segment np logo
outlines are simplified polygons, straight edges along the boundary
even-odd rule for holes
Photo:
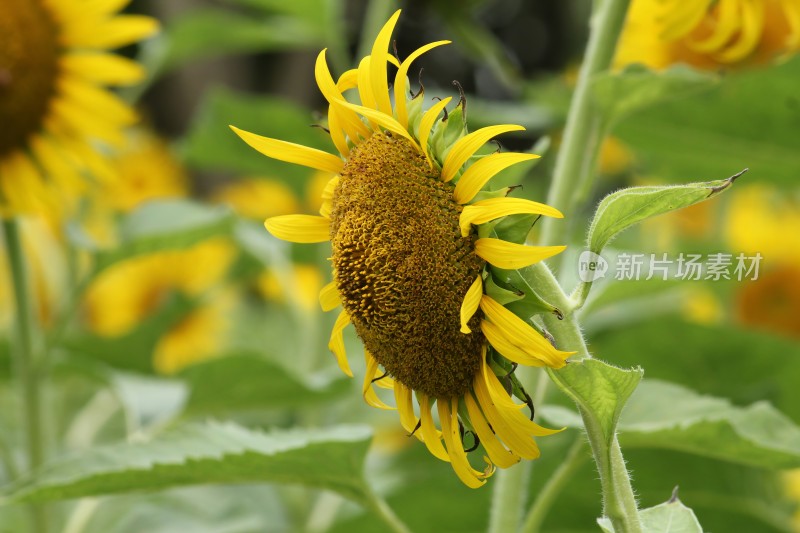
[[[578,264],[578,273],[579,277],[582,282],[592,282],[604,277],[609,269],[608,262],[601,256],[593,252],[587,250],[580,254]]]

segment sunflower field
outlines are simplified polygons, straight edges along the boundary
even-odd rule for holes
[[[800,0],[0,0],[0,533],[800,533]]]

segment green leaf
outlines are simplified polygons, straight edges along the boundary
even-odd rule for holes
[[[164,48],[161,52],[161,69],[170,69],[199,58],[206,58],[228,54],[261,52],[322,46],[322,42],[318,34],[310,25],[295,17],[259,17],[248,14],[238,14],[228,10],[208,8],[187,13],[175,18],[165,31],[165,41]]]
[[[187,247],[212,237],[230,234],[236,217],[229,208],[222,206],[213,206],[180,199],[178,200],[161,200],[145,203],[123,220],[120,229],[120,244],[116,249],[100,251],[96,255],[95,274],[112,264],[138,255]]]
[[[239,354],[216,358],[187,368],[179,376],[188,382],[190,392],[185,409],[188,415],[222,414],[226,412],[255,409],[278,408],[284,409],[297,406],[312,405],[331,400],[350,388],[350,380],[338,379],[332,382],[313,383],[302,380],[275,363],[263,357],[250,354]]]
[[[730,74],[715,88],[675,102],[668,102],[637,114],[619,124],[613,132],[632,149],[641,165],[651,175],[655,175],[669,182],[683,183],[694,176],[728,175],[732,169],[751,168],[761,180],[790,185],[796,184],[800,160],[800,153],[797,149],[797,129],[800,118],[800,107],[797,102],[797,80],[800,75],[800,57],[795,56],[792,60],[766,68],[746,69]]]
[[[203,425],[194,424],[183,426],[143,443],[123,443],[99,447],[49,463],[34,476],[22,480],[4,491],[12,502],[57,500],[138,491],[151,491],[190,485],[270,482],[299,484],[331,490],[358,501],[365,501],[366,488],[362,475],[363,465],[372,432],[366,426],[341,426],[325,429],[263,432],[247,429],[231,423],[211,423]]]
[[[559,388],[575,401],[579,408],[602,433],[606,443],[610,443],[615,433],[616,425],[625,404],[638,385],[643,375],[643,371],[640,367],[624,370],[595,359],[586,359],[579,362],[569,364],[559,370],[547,370],[551,377]]]
[[[646,380],[636,392],[619,425],[622,444],[626,446],[667,448],[753,466],[776,469],[800,467],[800,428],[767,402],[758,402],[746,407],[733,406],[728,400],[698,394],[682,386],[654,380]]]
[[[275,178],[279,177],[299,192],[303,184],[302,180],[311,174],[307,168],[278,161],[267,157],[254,150],[229,129],[229,124],[260,135],[284,140],[324,150],[332,150],[329,136],[317,128],[310,127],[314,122],[311,111],[286,101],[272,97],[252,96],[234,92],[226,89],[217,89],[210,92],[200,107],[182,150],[188,164],[199,169],[214,171],[224,170]]]
[[[703,529],[693,511],[676,498],[656,506],[639,511],[642,529],[648,533],[703,533]],[[600,518],[597,522],[605,533],[614,533],[614,529],[609,518]]]
[[[590,226],[588,234],[588,245],[590,251],[598,254],[617,235],[631,226],[649,218],[698,203],[713,197],[728,188],[744,171],[727,179],[683,185],[634,187],[620,190],[608,195],[600,202]]]
[[[714,74],[698,71],[684,65],[675,66],[663,71],[653,71],[642,65],[630,65],[620,72],[608,71],[596,76],[592,81],[592,91],[595,103],[607,123],[613,123],[630,114],[669,100],[689,95],[712,87],[719,82],[719,77]]]

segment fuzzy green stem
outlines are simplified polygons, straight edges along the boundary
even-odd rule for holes
[[[33,315],[28,294],[27,276],[18,221],[14,219],[3,219],[3,229],[14,293],[16,341],[13,351],[15,372],[22,389],[22,421],[25,429],[29,471],[33,471],[40,467],[44,460],[44,441],[41,402],[41,369],[35,357],[33,335]],[[33,529],[36,533],[45,533],[48,528],[45,508],[40,505],[31,506]]]
[[[488,532],[495,533],[513,532],[518,530],[525,502],[527,487],[531,469],[531,462],[525,462],[508,469],[498,471],[495,475]]]
[[[566,456],[555,471],[548,479],[537,495],[534,503],[524,521],[521,532],[526,533],[539,533],[547,514],[558,496],[577,470],[583,465],[586,458],[586,445],[583,437],[579,437],[574,443]]]
[[[365,505],[387,526],[389,530],[395,533],[411,533],[411,531],[400,519],[394,512],[389,505],[370,488],[367,489],[367,498]]]
[[[592,104],[591,85],[595,75],[608,69],[614,57],[617,41],[625,20],[630,0],[598,0],[590,22],[591,34],[568,114],[561,147],[558,153],[547,203],[561,210],[568,220],[575,210],[579,190],[588,187],[587,177],[593,170],[601,139],[601,119]],[[545,219],[542,226],[541,243],[563,242],[568,227],[553,219]]]

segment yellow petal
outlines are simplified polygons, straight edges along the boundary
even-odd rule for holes
[[[350,324],[349,316],[346,311],[342,310],[337,319],[332,329],[331,336],[328,346],[335,356],[338,364],[343,373],[350,377],[353,377],[346,354],[342,332],[345,327]]]
[[[394,387],[396,403],[400,418],[401,424],[410,435],[413,431],[414,436],[421,441],[425,441],[420,431],[414,431],[420,421],[414,414],[411,390],[397,380]]]
[[[495,219],[514,214],[536,214],[549,216],[557,218],[563,218],[563,214],[556,209],[545,204],[519,198],[490,198],[465,207],[459,218],[462,236],[466,237],[470,231],[471,225],[479,225]]]
[[[334,174],[338,174],[343,167],[343,161],[335,155],[316,149],[293,143],[265,137],[242,130],[233,126],[229,127],[250,146],[265,155],[271,158],[312,168]]]
[[[716,22],[710,34],[705,39],[691,42],[691,47],[695,50],[702,53],[710,53],[719,49],[729,42],[737,30],[738,26],[739,3],[731,1],[724,1],[719,4],[719,14]]]
[[[520,461],[520,457],[511,451],[506,449],[496,437],[487,423],[477,403],[473,397],[472,393],[467,392],[464,397],[466,406],[469,414],[472,425],[482,445],[487,452],[491,461],[500,468],[507,468],[515,464]]]
[[[498,326],[487,321],[483,320],[481,323],[481,330],[489,343],[494,348],[505,358],[516,363],[527,366],[536,367],[549,366],[547,360],[533,353],[514,344],[512,340],[507,337]]]
[[[441,442],[440,432],[435,428],[431,414],[431,402],[429,397],[423,393],[419,393],[421,421],[421,429],[424,442],[430,453],[442,461],[451,462],[447,451]]]
[[[97,19],[92,19],[93,24],[82,24],[77,26],[67,25],[62,28],[61,40],[69,49],[74,47],[81,48],[106,49],[116,48],[136,42],[157,32],[159,25],[156,19],[150,17],[137,15],[121,15],[98,23]]]
[[[488,181],[498,173],[514,164],[539,158],[540,156],[533,154],[511,153],[496,153],[481,158],[469,167],[463,174],[456,185],[454,193],[454,197],[457,202],[461,204],[465,204],[473,199],[474,197]]]
[[[365,138],[370,135],[369,129],[353,111],[334,104],[345,100],[341,93],[341,89],[334,82],[325,58],[326,49],[324,49],[318,54],[315,66],[315,77],[317,84],[327,101],[331,104],[329,107],[329,121],[333,120],[340,124],[353,143],[357,141],[360,135]],[[335,118],[331,118],[332,113],[336,114]],[[344,154],[341,150],[337,144],[340,153]]]
[[[320,304],[323,311],[327,312],[341,305],[341,299],[335,281],[331,281],[322,288],[319,295]]]
[[[96,83],[115,85],[129,85],[142,80],[146,73],[142,66],[131,60],[117,55],[104,53],[72,52],[64,55],[61,59],[61,66],[65,71]]]
[[[471,285],[466,294],[460,310],[461,332],[467,334],[471,333],[471,329],[467,326],[469,321],[475,313],[479,306],[481,298],[483,294],[483,285],[481,276],[479,275]]]
[[[433,105],[433,106],[424,113],[420,123],[418,135],[420,140],[420,145],[431,167],[433,167],[432,157],[428,148],[428,140],[434,124],[445,107],[452,99],[452,97],[448,97]]]
[[[402,10],[397,10],[384,25],[375,40],[371,52],[371,61],[369,65],[369,76],[372,88],[372,92],[379,111],[388,115],[392,114],[391,102],[389,96],[387,77],[386,63],[389,57],[388,50],[392,33]]]
[[[694,0],[694,1],[675,3],[670,7],[665,10],[667,13],[666,27],[662,34],[662,38],[667,41],[675,40],[684,36],[693,30],[701,21],[706,14],[711,4],[712,0]]]
[[[406,98],[406,88],[408,71],[412,63],[424,53],[436,47],[450,43],[451,41],[444,40],[430,43],[419,48],[406,58],[401,64],[395,77],[394,87],[395,105],[395,114],[399,123],[406,129],[408,126],[407,105]],[[424,143],[420,143],[424,148]]]
[[[534,439],[509,423],[502,413],[509,409],[500,407],[495,403],[482,376],[478,375],[473,382],[473,386],[479,405],[487,420],[496,434],[514,454],[526,459],[534,459],[540,456],[540,451]]]
[[[347,143],[346,134],[343,128],[342,122],[339,116],[341,112],[341,108],[331,104],[328,108],[328,128],[332,140],[338,152],[345,158],[349,155],[350,149]]]
[[[370,406],[386,410],[394,410],[394,408],[384,403],[377,395],[372,387],[372,380],[377,377],[378,363],[370,353],[366,349],[365,351],[366,372],[365,374],[363,386],[363,395],[366,402]]]
[[[453,146],[445,159],[442,171],[442,180],[446,182],[450,181],[456,174],[467,160],[481,147],[492,138],[503,133],[514,131],[520,131],[526,128],[516,125],[496,125],[482,128],[459,139]]]
[[[358,82],[357,87],[361,104],[361,105],[374,111],[377,111],[377,105],[370,76],[371,57],[367,56],[360,61],[358,69]]]
[[[90,83],[74,77],[62,77],[59,83],[60,92],[72,102],[80,106],[85,110],[94,113],[115,124],[128,125],[137,122],[137,116],[133,109],[115,95]]]
[[[292,215],[283,215],[269,218],[264,223],[266,228],[271,234],[277,238],[291,242],[300,243],[311,243],[324,242],[330,240],[330,220],[322,216],[296,214]]]
[[[483,295],[480,305],[488,321],[495,325],[510,343],[525,347],[524,351],[532,356],[544,361],[550,366],[557,368],[564,366],[564,360],[575,352],[564,352],[557,349],[546,339],[522,319],[487,295]]]
[[[491,474],[477,471],[469,464],[460,436],[457,417],[458,397],[449,401],[441,400],[437,402],[440,420],[442,425],[442,431],[453,469],[461,481],[470,488],[479,488]]]
[[[54,129],[62,137],[66,139],[73,137],[85,138],[102,141],[116,148],[124,146],[125,140],[121,130],[121,126],[107,120],[102,116],[86,112],[82,105],[65,98],[57,97],[52,101],[51,106],[52,115],[48,124],[48,129]]]
[[[340,105],[353,110],[385,129],[402,136],[409,140],[416,147],[416,143],[407,130],[403,127],[391,116],[369,108],[341,101]]]
[[[74,165],[67,161],[63,153],[47,137],[40,135],[34,135],[30,141],[30,148],[35,158],[43,168],[47,176],[56,183],[64,190],[74,193],[82,191],[86,189],[87,183],[82,177]]]
[[[719,54],[718,59],[724,62],[733,62],[740,61],[753,52],[757,45],[762,35],[764,29],[765,9],[764,4],[760,2],[741,2],[742,16],[742,22],[739,34],[735,43]]]
[[[518,269],[533,264],[562,252],[567,246],[530,246],[513,243],[493,238],[480,238],[475,243],[475,250],[476,254],[491,264],[502,269]]]

